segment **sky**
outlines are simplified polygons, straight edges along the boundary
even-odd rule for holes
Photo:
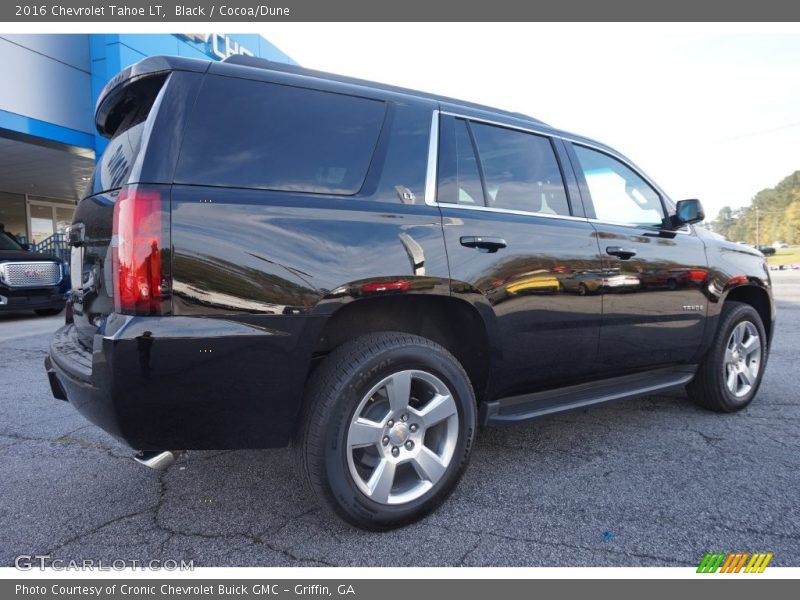
[[[700,198],[711,220],[723,206],[746,206],[758,191],[771,187],[800,167],[800,24],[578,24],[522,23],[518,24],[330,23],[262,24],[260,33],[303,66],[418,89],[528,114],[553,126],[602,141],[629,157],[674,199]]]

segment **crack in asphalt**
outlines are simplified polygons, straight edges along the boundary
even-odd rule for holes
[[[45,443],[49,444],[58,443],[68,445],[75,445],[83,449],[94,449],[102,451],[110,457],[116,459],[129,459],[131,455],[119,454],[115,453],[115,449],[101,444],[100,443],[73,437],[71,436],[75,433],[92,426],[90,425],[85,425],[54,438],[27,436],[9,432],[0,432],[0,437],[4,437],[15,441],[1,447],[4,449],[28,442]]]
[[[126,519],[131,518],[145,514],[150,511],[154,507],[149,507],[144,509],[117,516],[98,525],[69,538],[63,541],[46,551],[44,554],[52,556],[54,553],[70,544],[83,539],[100,531],[109,526]]]
[[[164,507],[170,500],[167,476],[175,465],[158,473],[158,498],[156,502],[140,510],[124,513],[69,537],[50,549],[45,553],[51,555],[70,545],[79,542],[119,522],[147,514],[152,514],[153,529],[166,535],[159,545],[160,554],[164,554],[170,542],[177,537],[188,538],[234,540],[246,540],[255,545],[261,546],[296,563],[307,563],[325,566],[339,566],[339,564],[315,557],[301,555],[292,548],[278,544],[267,538],[277,535],[294,521],[317,511],[313,507],[286,518],[279,524],[269,528],[268,532],[257,534],[252,531],[215,534],[183,530],[169,525],[161,514]],[[685,566],[693,564],[691,560],[684,561],[651,554],[561,542],[511,535],[490,530],[454,529],[441,525],[436,525],[446,531],[472,534],[479,537],[452,565],[465,566],[468,559],[478,550],[488,537],[509,541],[596,552],[602,552],[625,557],[658,561],[669,564]],[[85,425],[68,432],[55,439],[21,435],[12,433],[0,433],[0,437],[16,440],[15,443],[38,442],[74,444],[83,449],[95,449],[103,451],[113,458],[130,458],[111,453],[111,449],[93,442],[72,437],[73,434],[90,426]],[[735,528],[725,527],[726,531],[777,537],[781,539],[798,540],[800,536],[771,531],[764,531],[752,528]],[[716,443],[728,439],[709,435],[688,426],[685,430],[700,436],[711,448],[721,450]],[[227,450],[208,455],[193,456],[195,462],[207,461],[237,451]],[[585,454],[550,448],[563,454],[586,458]],[[494,443],[492,447],[515,450],[526,448]],[[338,544],[342,543],[331,529],[331,536]]]
[[[713,436],[705,433],[699,430],[693,429],[688,427],[684,430],[693,433],[701,437],[705,442],[709,446],[716,450],[721,452],[725,452],[725,449],[721,447],[717,442],[723,442],[728,440],[728,438],[724,437]]]
[[[168,489],[166,477],[172,467],[159,472],[158,483],[159,489],[157,502],[143,509],[117,516],[87,530],[68,538],[46,552],[49,556],[73,543],[82,541],[86,538],[97,533],[110,526],[125,520],[151,513],[153,526],[152,530],[166,534],[165,539],[160,543],[159,553],[164,556],[168,544],[176,537],[190,538],[231,540],[238,539],[245,539],[256,545],[262,546],[295,562],[310,563],[323,566],[339,566],[333,563],[317,558],[302,556],[296,553],[292,549],[281,547],[262,536],[247,532],[234,532],[223,534],[213,534],[198,532],[183,531],[175,528],[165,523],[161,516],[161,511],[168,500]],[[307,509],[300,513],[288,517],[281,525],[274,529],[273,533],[277,533],[294,521],[306,515],[316,512],[316,509]]]
[[[481,534],[473,545],[456,561],[455,566],[466,566],[466,561],[469,556],[478,549],[482,541],[483,535]]]
[[[775,531],[764,531],[753,528],[745,528],[725,527],[725,530],[729,532],[740,533],[750,535],[759,535],[776,537],[780,539],[795,540],[800,540],[800,534],[788,534]]]
[[[638,558],[643,558],[657,560],[666,563],[683,566],[690,566],[693,564],[692,560],[683,561],[654,555],[627,551],[622,551],[611,548],[601,548],[563,542],[555,542],[550,540],[534,539],[509,535],[489,530],[488,531],[464,529],[460,529],[459,532],[464,533],[470,533],[482,536],[486,536],[495,537],[503,540],[544,545],[554,547],[564,547],[564,548],[585,550],[591,552],[604,552],[616,555]],[[469,550],[466,552],[455,566],[464,566],[464,560],[480,546],[481,541],[479,537],[478,542]],[[447,531],[454,532],[454,530],[446,526],[437,525]]]

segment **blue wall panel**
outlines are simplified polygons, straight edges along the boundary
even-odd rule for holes
[[[85,34],[2,34],[5,39],[25,48],[86,72],[90,71],[90,63],[88,38],[92,37]]]
[[[5,57],[0,63],[0,127],[95,150],[98,157],[106,145],[106,140],[95,133],[93,122],[96,100],[106,83],[121,70],[147,56],[163,54],[210,60],[215,59],[204,35],[143,34],[29,34],[0,36],[0,53]],[[259,35],[253,34],[230,34],[229,38],[257,56],[283,62],[295,63],[291,58]],[[223,40],[219,47],[226,47]]]
[[[91,95],[89,71],[72,66],[60,60],[59,56],[49,56],[41,53],[37,50],[19,45],[23,40],[18,36],[12,41],[3,35],[0,39],[0,84],[0,109],[11,113],[75,130],[89,132],[93,131],[90,114],[93,109]],[[71,47],[75,44],[88,51],[88,40],[85,36],[56,36],[49,44],[39,43],[37,49],[62,50],[66,56],[74,58],[81,52]],[[84,67],[89,65],[84,60]]]

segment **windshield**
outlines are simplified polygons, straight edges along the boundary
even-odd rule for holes
[[[0,250],[22,250],[21,246],[11,235],[4,231],[0,231]]]

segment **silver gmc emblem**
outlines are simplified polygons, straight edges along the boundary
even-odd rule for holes
[[[24,274],[26,277],[35,278],[41,278],[45,276],[45,272],[42,270],[37,270],[31,269],[25,271]]]

